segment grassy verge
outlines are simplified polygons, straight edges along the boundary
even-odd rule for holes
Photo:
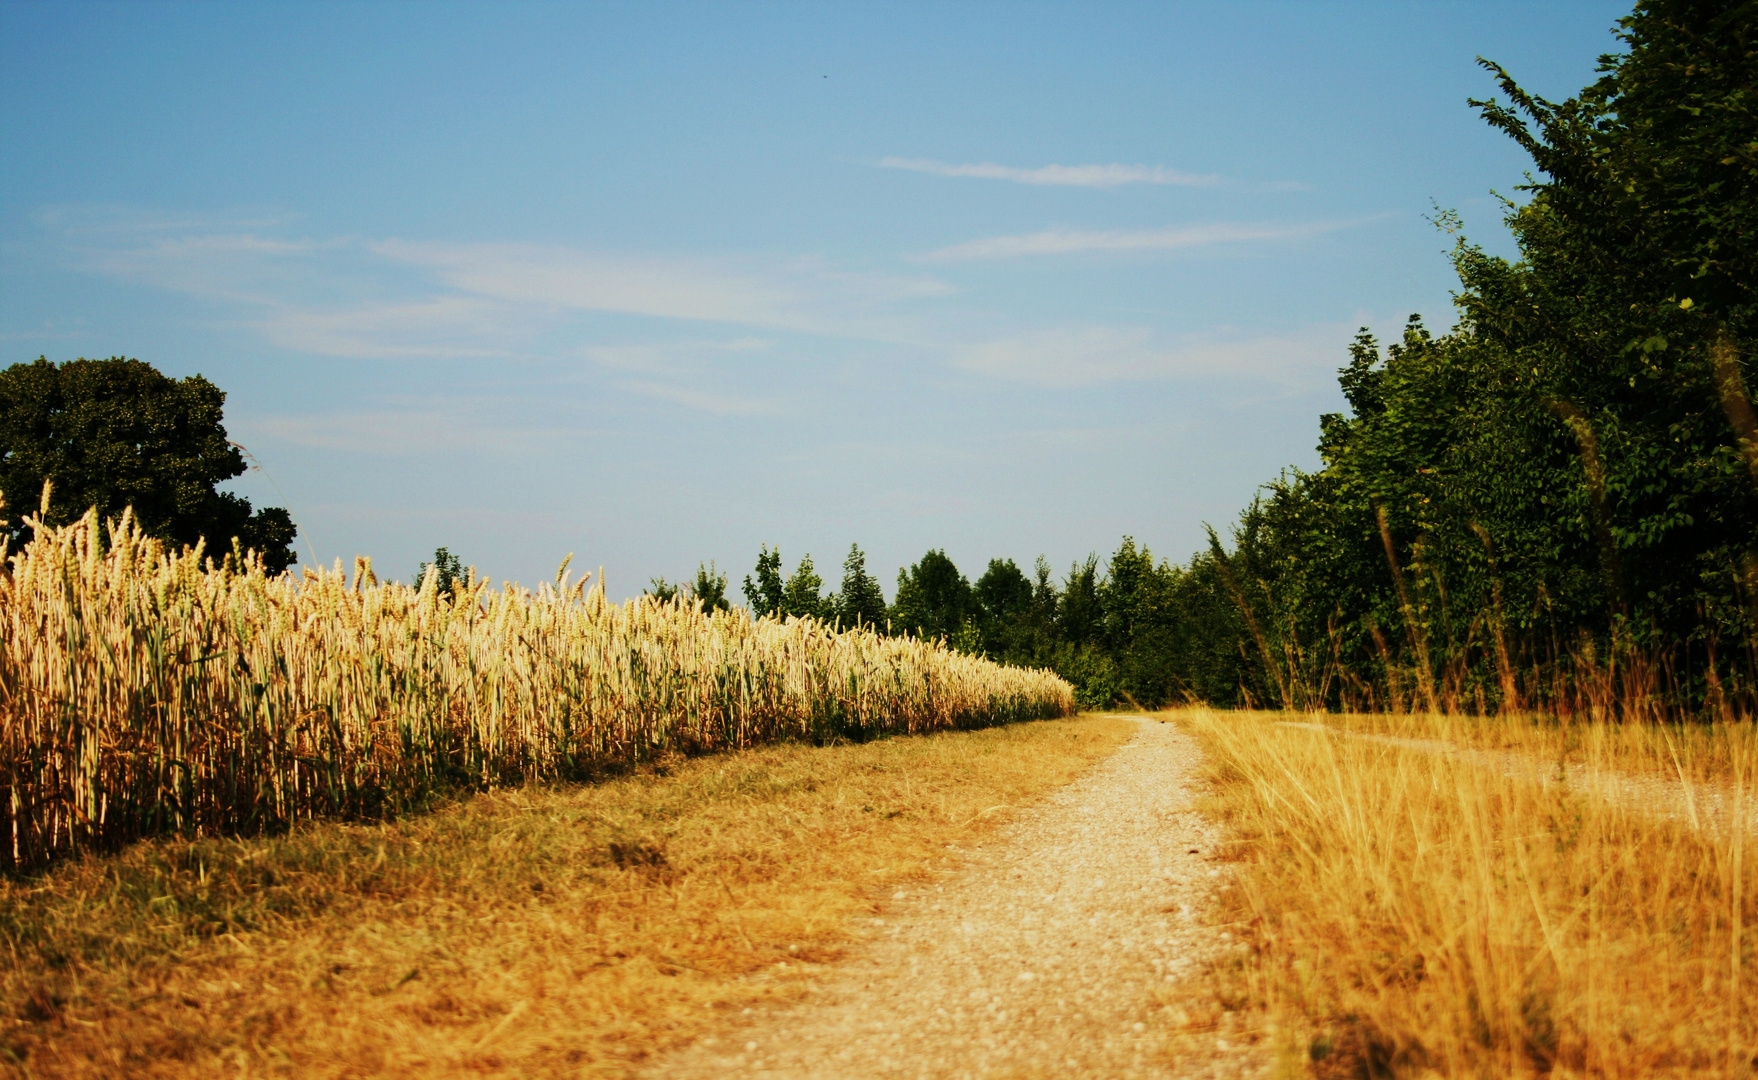
[[[311,1076],[622,1075],[651,1053],[712,1030],[752,1001],[793,994],[851,940],[851,917],[880,910],[890,891],[927,878],[1006,813],[1070,779],[1130,736],[1130,721],[1084,718],[819,748],[791,745],[665,763],[650,772],[596,785],[524,788],[473,797],[430,814],[378,826],[317,825],[272,839],[153,842],[0,886],[0,1073],[42,1076],[184,1076],[214,1072]]]
[[[1485,718],[1418,713],[1414,714],[1358,714],[1296,718],[1302,721],[1316,720],[1350,733],[1446,741],[1458,747],[1520,754],[1557,765],[1579,765],[1637,776],[1649,776],[1692,784],[1713,785],[1750,775],[1752,761],[1758,760],[1758,725],[1747,722],[1687,723],[1609,722],[1586,719],[1564,720],[1548,715]]]
[[[1750,825],[1757,762],[1749,731],[1723,730],[1723,745],[1703,747],[1703,767],[1743,809],[1726,827],[1701,830],[1593,781],[1594,771],[1622,767],[1651,775],[1675,772],[1678,743],[1655,732],[1599,732],[1514,720],[1429,721],[1384,732],[1522,750],[1587,768],[1525,775],[1486,765],[1481,755],[1436,753],[1381,740],[1349,739],[1276,724],[1280,715],[1189,711],[1180,717],[1204,742],[1217,785],[1216,808],[1232,831],[1239,873],[1226,918],[1249,926],[1250,954],[1234,977],[1271,1013],[1291,1073],[1325,1076],[1751,1076],[1758,1047],[1758,994],[1752,984],[1758,902],[1758,840]],[[1713,742],[1714,731],[1688,737]]]

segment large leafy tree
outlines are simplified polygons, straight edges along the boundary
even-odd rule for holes
[[[726,597],[728,579],[726,573],[718,571],[713,561],[706,564],[699,564],[694,581],[690,586],[690,592],[699,608],[710,614],[717,612],[730,610],[731,606]]]
[[[1758,446],[1741,446],[1740,413],[1749,421],[1758,303],[1758,12],[1751,3],[1697,0],[1646,0],[1619,24],[1628,52],[1601,59],[1601,79],[1565,103],[1550,103],[1523,91],[1507,71],[1489,63],[1507,100],[1477,102],[1487,120],[1526,148],[1543,177],[1526,188],[1532,198],[1509,215],[1522,257],[1512,264],[1463,247],[1458,258],[1466,330],[1474,339],[1507,355],[1504,396],[1530,419],[1528,443],[1536,450],[1561,448],[1576,457],[1566,501],[1592,543],[1609,611],[1628,611],[1676,636],[1728,596],[1735,563],[1746,559],[1758,522],[1752,482]]]
[[[437,591],[442,595],[452,594],[456,586],[468,585],[472,573],[462,563],[460,557],[450,552],[449,548],[442,546],[435,550],[433,562],[423,561],[419,563],[411,582],[417,589],[422,586],[430,567],[435,571]],[[661,583],[656,579],[656,585]]]
[[[975,600],[969,582],[943,550],[929,550],[916,564],[899,571],[892,616],[894,628],[927,638],[954,637],[964,630],[966,621],[976,614]]]
[[[1026,653],[1035,615],[1033,584],[1012,559],[991,559],[984,573],[973,585],[973,596],[977,609],[982,648],[992,658]]]
[[[134,359],[76,360],[59,364],[41,359],[0,370],[0,492],[5,496],[15,542],[30,538],[21,514],[38,509],[44,482],[53,482],[46,523],[65,524],[94,507],[105,517],[119,516],[129,506],[144,529],[173,543],[191,545],[203,540],[216,555],[229,551],[234,540],[245,549],[259,551],[271,572],[280,572],[297,559],[291,546],[297,531],[286,509],[253,509],[248,499],[215,489],[247,469],[239,448],[229,441],[221,421],[225,394],[200,375],[175,380]]]
[[[1649,652],[1747,639],[1750,592],[1758,582],[1758,445],[1750,401],[1758,244],[1758,63],[1751,3],[1647,0],[1620,24],[1627,52],[1602,58],[1599,80],[1567,102],[1551,103],[1525,92],[1506,70],[1489,63],[1503,96],[1475,103],[1488,121],[1529,151],[1538,173],[1506,216],[1520,256],[1503,260],[1461,240],[1455,251],[1461,324],[1437,339],[1415,322],[1386,351],[1364,334],[1340,377],[1352,414],[1323,417],[1320,472],[1283,477],[1243,519],[1226,581],[1253,639],[1240,644],[1263,670],[1259,685],[1286,696],[1340,671],[1357,680],[1355,699],[1459,697],[1508,689],[1510,668],[1562,670],[1604,648],[1632,644]]]

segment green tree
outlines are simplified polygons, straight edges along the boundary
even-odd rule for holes
[[[710,563],[700,564],[693,580],[672,582],[663,577],[653,577],[643,593],[663,603],[669,603],[682,597],[691,601],[697,609],[712,613],[731,609],[725,595],[728,577],[715,569],[714,564]]]
[[[780,610],[783,615],[828,620],[834,617],[837,601],[834,595],[828,597],[821,595],[822,579],[816,572],[811,557],[808,553],[803,556],[784,586]]]
[[[418,564],[413,581],[416,589],[422,586],[430,567],[434,569],[436,573],[438,591],[443,595],[453,592],[455,587],[468,585],[474,577],[473,568],[464,567],[459,557],[451,553],[447,547],[440,547],[435,550],[432,563],[424,561]]]
[[[984,573],[973,585],[973,593],[979,613],[976,621],[983,651],[992,658],[1023,658],[1033,652],[1030,640],[1036,628],[1033,621],[1034,586],[1012,559],[991,559]]]
[[[1073,565],[1065,581],[1058,604],[1057,625],[1060,636],[1068,642],[1079,645],[1097,641],[1103,631],[1103,612],[1099,594],[1099,573],[1097,555],[1090,555],[1084,562]]]
[[[869,626],[883,629],[886,619],[886,604],[880,582],[866,570],[866,557],[856,543],[843,563],[844,573],[841,586],[836,596],[836,615],[844,627]]]
[[[786,586],[781,574],[781,558],[778,546],[772,551],[765,543],[761,549],[755,570],[756,578],[755,584],[749,574],[744,579],[743,592],[753,616],[757,618],[783,614]]]
[[[701,609],[709,613],[730,610],[730,604],[726,598],[727,574],[718,571],[711,560],[707,565],[700,564],[690,591]]]
[[[1489,63],[1503,96],[1473,104],[1531,155],[1538,174],[1505,217],[1520,254],[1504,260],[1460,239],[1455,249],[1460,324],[1436,337],[1415,320],[1385,349],[1363,332],[1339,378],[1352,411],[1321,418],[1320,471],[1284,475],[1242,517],[1231,556],[1217,547],[1190,572],[1217,576],[1240,616],[1233,640],[1253,671],[1239,685],[1256,699],[1360,704],[1564,699],[1580,659],[1634,648],[1661,659],[1683,646],[1703,657],[1717,642],[1754,640],[1749,598],[1758,582],[1758,436],[1750,400],[1758,311],[1753,291],[1758,256],[1758,47],[1751,5],[1693,0],[1647,0],[1620,23],[1626,54],[1602,58],[1598,81],[1561,104],[1527,94],[1506,70]],[[1681,665],[1673,677],[1685,700],[1704,700],[1711,682]],[[1458,217],[1442,212],[1436,224],[1457,235]],[[1208,610],[1194,592],[1177,602]]]
[[[892,621],[895,628],[927,638],[953,637],[963,627],[966,617],[975,614],[975,606],[969,583],[942,549],[929,550],[916,564],[900,571],[892,612]]]
[[[1030,608],[1033,597],[1032,583],[1013,560],[996,558],[990,560],[984,573],[973,585],[974,594],[985,619],[997,622],[1006,621],[1026,613]]]
[[[75,360],[60,364],[41,359],[0,370],[0,494],[4,494],[14,542],[28,541],[30,530],[20,517],[38,509],[45,480],[54,483],[46,523],[65,524],[94,507],[107,519],[129,507],[147,532],[176,544],[191,545],[206,539],[209,551],[222,556],[233,543],[260,552],[268,569],[276,574],[298,559],[291,547],[297,531],[285,508],[253,509],[247,499],[215,488],[247,470],[240,448],[229,441],[221,421],[225,394],[199,375],[171,380],[143,361],[129,359]]]
[[[1507,219],[1521,250],[1518,262],[1496,259],[1464,244],[1457,253],[1465,331],[1481,346],[1499,350],[1523,394],[1503,394],[1526,420],[1522,459],[1571,460],[1552,498],[1586,536],[1588,580],[1599,597],[1597,625],[1627,611],[1631,627],[1655,627],[1661,639],[1679,639],[1701,629],[1700,610],[1730,620],[1715,633],[1734,630],[1739,609],[1728,594],[1758,530],[1757,460],[1729,410],[1749,414],[1758,329],[1758,34],[1749,3],[1650,0],[1619,22],[1628,53],[1601,58],[1600,80],[1560,105],[1529,95],[1500,66],[1489,64],[1507,101],[1476,101],[1487,121],[1525,148],[1542,174]],[[1502,546],[1517,558],[1528,546],[1517,539]]]

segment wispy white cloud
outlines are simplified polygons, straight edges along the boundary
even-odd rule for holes
[[[538,453],[553,449],[557,442],[578,439],[579,430],[548,428],[481,415],[481,402],[443,402],[424,406],[287,415],[241,415],[236,424],[241,436],[254,440],[260,435],[306,447],[372,456],[425,456],[456,451],[511,455]]]
[[[46,321],[37,324],[37,328],[17,331],[0,331],[0,342],[21,341],[45,341],[78,340],[86,335],[82,332],[60,328],[53,323]]]
[[[1347,227],[1347,222],[1313,222],[1292,224],[1253,224],[1219,223],[1152,230],[1115,230],[1105,231],[1049,230],[1033,233],[982,238],[945,247],[921,257],[930,261],[947,262],[1095,252],[1162,251],[1183,250],[1217,245],[1305,239]]]
[[[778,343],[771,338],[743,337],[729,341],[697,340],[590,346],[582,350],[583,356],[605,367],[632,372],[674,374],[681,370],[698,368],[705,362],[723,361],[730,356],[755,356],[772,351]]]
[[[1148,328],[1099,326],[1053,328],[1030,334],[963,347],[954,352],[954,363],[965,369],[998,378],[1058,389],[1205,376],[1240,376],[1293,389],[1320,384],[1345,358],[1350,329],[1342,324],[1320,324],[1287,334],[1266,336],[1196,335],[1162,343]]]
[[[924,273],[851,272],[819,258],[705,258],[634,255],[560,246],[494,243],[458,244],[385,239],[299,237],[290,222],[217,215],[207,219],[126,213],[108,208],[66,208],[37,215],[39,223],[58,237],[58,258],[86,272],[142,284],[212,303],[228,325],[254,331],[275,344],[300,351],[353,358],[491,357],[512,355],[586,311],[872,340],[918,340],[913,302],[948,296],[955,287]]]
[[[432,271],[451,286],[465,292],[510,302],[576,310],[606,311],[684,320],[731,323],[817,333],[873,334],[877,310],[900,301],[945,296],[956,290],[931,277],[843,273],[817,259],[755,260],[641,257],[535,245],[414,243],[392,240],[373,244],[372,251],[386,258]]]
[[[88,270],[211,301],[228,324],[295,352],[362,359],[513,358],[554,350],[609,370],[619,390],[719,415],[773,414],[789,405],[754,388],[739,370],[800,355],[789,334],[829,335],[902,347],[906,356],[945,357],[964,369],[1039,386],[1068,387],[1210,374],[1238,375],[1285,384],[1336,367],[1335,348],[1348,334],[1325,329],[1276,337],[1211,336],[1170,340],[1138,327],[1099,326],[1055,329],[966,345],[951,344],[943,310],[937,327],[914,302],[948,296],[954,288],[930,274],[849,272],[820,259],[698,258],[627,255],[560,246],[301,238],[285,222],[128,219],[98,216],[60,220],[67,258]],[[948,262],[1081,252],[1158,251],[1303,239],[1348,226],[1345,221],[1288,224],[1212,224],[1148,231],[1049,231],[968,241],[924,256]],[[419,411],[271,422],[272,435],[342,449],[424,444],[428,432],[450,428]],[[738,330],[627,343],[581,343],[585,312],[605,312]],[[482,428],[473,445],[504,445],[504,431]],[[445,445],[469,444],[447,435]]]
[[[365,302],[346,307],[284,303],[263,304],[265,312],[248,323],[274,345],[300,352],[359,359],[507,358],[516,354],[516,347],[538,328],[539,320],[479,297],[445,295],[402,302]]]
[[[649,381],[626,381],[617,385],[625,391],[663,400],[697,410],[719,415],[760,415],[773,414],[781,411],[779,403],[771,400],[720,394]]]
[[[1106,188],[1135,184],[1192,186],[1213,186],[1223,179],[1216,174],[1192,174],[1160,166],[1113,164],[1050,165],[1033,168],[1022,168],[992,163],[952,164],[931,160],[887,156],[878,163],[881,167],[905,170],[946,177],[963,177],[1001,180],[1028,185]]]

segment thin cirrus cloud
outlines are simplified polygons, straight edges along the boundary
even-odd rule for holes
[[[699,339],[667,342],[592,346],[582,350],[582,355],[603,367],[646,378],[627,378],[615,384],[622,391],[721,416],[772,415],[783,411],[780,400],[718,392],[704,385],[704,381],[717,381],[713,372],[730,358],[741,357],[748,362],[734,367],[749,367],[749,361],[772,361],[776,340],[746,337],[725,341]]]
[[[649,256],[552,245],[501,243],[451,243],[345,237],[314,239],[294,235],[290,222],[228,216],[166,218],[146,213],[62,208],[39,216],[60,261],[88,273],[156,288],[210,303],[222,324],[244,329],[286,349],[353,358],[505,357],[516,354],[542,335],[557,331],[581,312],[601,312],[858,339],[903,341],[920,339],[918,302],[951,295],[955,287],[923,273],[851,272],[820,258]]]
[[[619,388],[632,393],[661,400],[695,410],[723,416],[752,415],[770,415],[781,411],[779,403],[775,401],[706,392],[652,381],[633,380],[618,383]]]
[[[1089,231],[1060,229],[983,238],[943,247],[919,257],[931,262],[953,262],[1101,252],[1173,251],[1231,244],[1301,240],[1346,228],[1350,222],[1311,222],[1288,225],[1220,223],[1150,230],[1121,230]]]
[[[1214,174],[1192,174],[1160,166],[1112,164],[1050,165],[1033,168],[1022,168],[993,163],[953,164],[926,159],[916,159],[888,156],[879,161],[880,167],[910,171],[944,177],[991,179],[1036,186],[1064,186],[1106,188],[1135,184],[1191,186],[1212,186],[1221,182],[1221,177]]]
[[[434,402],[406,407],[313,414],[243,415],[235,422],[240,436],[250,440],[263,436],[311,448],[357,454],[393,457],[425,456],[453,452],[485,453],[513,457],[542,452],[561,442],[578,438],[579,432],[567,428],[537,428],[525,420],[485,418],[480,400]]]
[[[589,346],[582,350],[582,355],[607,368],[636,373],[673,375],[692,373],[735,356],[758,357],[772,352],[778,343],[775,339],[742,337],[726,341],[697,339],[665,342]]]
[[[474,359],[508,358],[540,325],[500,304],[477,297],[444,295],[401,302],[367,302],[339,307],[281,302],[263,304],[265,310],[249,324],[272,344],[295,351],[355,359]]]
[[[813,333],[885,336],[893,321],[887,307],[904,301],[945,296],[955,291],[953,286],[930,277],[842,272],[812,257],[763,262],[731,259],[640,257],[537,245],[415,243],[392,240],[373,244],[372,251],[390,260],[428,270],[455,289],[508,302],[565,309],[617,312],[673,319],[729,323]]]
[[[1328,379],[1346,350],[1350,332],[1346,324],[1316,324],[1287,334],[1255,336],[1191,335],[1168,343],[1159,341],[1152,330],[1142,327],[1091,326],[1051,328],[1009,338],[955,348],[952,361],[961,368],[995,378],[1058,389],[1209,376],[1242,377],[1292,390],[1308,389]]]

